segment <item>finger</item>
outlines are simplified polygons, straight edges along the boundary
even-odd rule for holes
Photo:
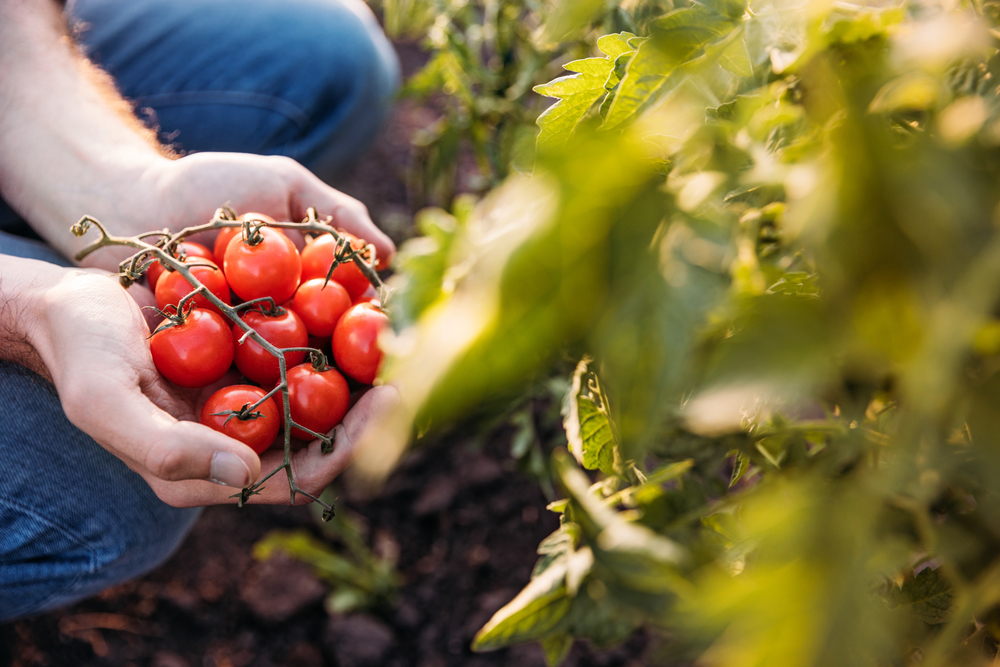
[[[260,473],[260,460],[250,448],[235,440],[195,422],[179,421],[153,404],[137,387],[111,383],[99,388],[85,387],[82,396],[71,395],[63,399],[63,407],[70,421],[120,458],[135,471],[166,481],[189,480],[207,480],[233,487],[242,488],[258,478]]]
[[[395,245],[391,239],[374,224],[365,206],[359,201],[327,185],[317,178],[310,175],[307,187],[301,192],[297,194],[293,203],[293,212],[304,219],[309,206],[315,207],[320,216],[330,215],[333,219],[333,226],[341,228],[374,245],[381,265],[387,266],[396,251]]]
[[[296,453],[292,461],[293,471],[300,487],[316,495],[352,464],[358,453],[357,447],[368,430],[390,415],[400,402],[400,397],[396,388],[390,385],[384,385],[369,389],[348,413],[341,424],[335,428],[334,451],[330,454],[321,454],[322,443],[318,440],[310,443],[309,448]]]

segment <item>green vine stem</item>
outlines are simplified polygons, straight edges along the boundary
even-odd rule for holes
[[[241,507],[254,495],[258,495],[267,480],[284,469],[288,480],[291,504],[295,504],[297,495],[301,494],[324,507],[323,518],[328,521],[334,516],[334,508],[297,486],[291,466],[291,430],[297,428],[321,441],[323,454],[333,453],[334,438],[317,433],[291,420],[285,353],[292,351],[306,351],[314,358],[326,359],[321,351],[313,348],[278,348],[264,339],[240,317],[239,311],[266,302],[272,310],[276,305],[270,297],[250,301],[234,306],[226,304],[203,285],[189,270],[197,264],[186,264],[173,255],[180,242],[194,234],[245,225],[227,205],[217,210],[211,221],[205,224],[186,228],[172,235],[166,230],[149,232],[137,236],[121,237],[111,235],[97,219],[86,215],[70,228],[76,237],[84,236],[93,226],[102,236],[78,252],[74,259],[80,261],[101,248],[113,246],[133,247],[139,251],[119,264],[119,281],[127,288],[140,279],[147,269],[158,260],[168,270],[179,271],[193,288],[177,305],[177,313],[183,313],[188,302],[200,293],[245,332],[240,342],[250,338],[279,360],[280,383],[257,403],[243,407],[242,412],[250,413],[266,400],[280,392],[284,419],[284,457],[280,464],[257,481],[231,497],[237,499],[237,505]],[[333,263],[327,275],[328,281],[336,267],[349,261],[354,263],[376,289],[383,308],[388,304],[389,290],[375,271],[376,259],[375,248],[371,244],[356,250],[351,247],[349,239],[331,226],[332,216],[320,221],[315,208],[309,208],[307,218],[302,222],[267,222],[267,226],[294,229],[315,235],[330,234],[336,243]],[[154,244],[144,241],[149,237],[158,237]]]

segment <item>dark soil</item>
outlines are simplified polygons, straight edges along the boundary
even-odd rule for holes
[[[479,450],[455,437],[435,448],[411,453],[378,497],[368,502],[339,502],[362,517],[376,551],[396,551],[404,583],[391,607],[380,611],[330,616],[322,603],[328,589],[306,566],[290,561],[254,562],[252,544],[273,529],[303,528],[322,535],[306,507],[215,507],[207,509],[182,547],[164,566],[142,578],[117,586],[70,608],[0,627],[0,665],[64,667],[300,667],[382,665],[423,667],[509,665],[529,667],[545,665],[540,648],[533,644],[477,655],[468,649],[475,632],[528,582],[538,543],[557,527],[557,517],[543,508],[547,501],[536,482],[516,472],[510,454],[510,432],[502,432]],[[412,205],[405,183],[413,134],[439,117],[432,107],[403,102],[380,140],[341,188],[367,203],[375,220],[399,242],[412,234]],[[620,648],[599,652],[578,641],[565,665],[637,667],[650,646],[642,632]],[[419,68],[423,57],[416,46],[398,45],[406,75]]]
[[[214,507],[206,510],[182,548],[162,567],[143,578],[117,586],[65,610],[0,627],[0,646],[9,647],[11,666],[85,667],[89,666],[184,667],[300,667],[381,665],[426,667],[508,665],[540,667],[545,663],[537,645],[520,646],[485,654],[473,654],[468,647],[475,632],[528,581],[538,543],[557,526],[557,517],[544,509],[546,500],[535,482],[512,470],[507,433],[479,450],[458,443],[411,453],[378,498],[350,510],[362,515],[378,551],[399,551],[399,568],[405,582],[391,608],[374,612],[329,616],[321,602],[327,589],[306,566],[290,561],[254,562],[251,546],[272,529],[304,528],[321,535],[306,508],[276,507]],[[617,649],[596,652],[579,641],[566,664],[581,666],[639,665],[648,640],[642,633]]]

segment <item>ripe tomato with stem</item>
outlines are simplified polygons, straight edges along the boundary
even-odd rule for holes
[[[281,424],[281,414],[272,395],[261,402],[267,395],[266,390],[250,385],[233,385],[218,390],[210,397],[201,410],[200,423],[214,429],[247,445],[259,455],[268,449],[277,437]]]
[[[293,295],[300,282],[301,264],[299,253],[292,241],[283,234],[271,228],[248,223],[242,230],[242,234],[233,238],[226,249],[224,260],[224,271],[232,289],[241,298],[248,301],[271,296],[275,303],[282,303]]]
[[[308,333],[302,320],[293,310],[278,307],[273,309],[265,308],[256,308],[244,312],[241,316],[244,322],[252,328],[266,341],[279,348],[303,348],[308,346]],[[249,336],[240,344],[246,333],[237,323],[232,326],[232,337],[235,347],[235,365],[249,379],[262,385],[269,386],[275,384],[280,378],[279,359],[271,354]],[[306,354],[304,350],[285,352],[286,369],[299,364],[304,360]]]
[[[337,247],[337,243],[331,234],[325,232],[308,243],[302,251],[302,281],[318,278],[325,279],[334,260]],[[334,270],[331,279],[343,285],[353,299],[358,297],[370,287],[370,282],[352,260],[341,264]],[[355,250],[359,250],[365,247],[365,242],[346,232],[339,232],[350,241],[351,247]]]
[[[192,305],[182,314],[167,314],[168,319],[150,336],[150,351],[155,366],[164,377],[178,386],[189,388],[200,388],[211,384],[222,378],[229,369],[233,361],[234,345],[230,328],[221,315],[215,312]]]
[[[199,243],[189,241],[185,241],[178,244],[175,256],[183,260],[190,258],[200,258],[214,261],[212,252],[205,246]],[[157,261],[150,265],[146,273],[149,288],[154,291],[159,279],[166,270],[161,262]]]
[[[221,267],[224,266],[224,256],[227,248],[232,239],[241,233],[242,227],[238,226],[221,228],[213,244],[213,258],[217,265]],[[236,220],[242,222],[248,220],[254,220],[269,223],[275,223],[274,219],[262,213],[248,212],[239,216]],[[280,228],[273,227],[274,230],[283,233]]]
[[[320,359],[318,363],[306,363],[298,365],[288,370],[286,376],[288,384],[290,414],[292,421],[318,434],[325,435],[341,422],[348,410],[350,402],[350,392],[346,379],[336,370],[325,365],[325,359]],[[291,433],[292,437],[302,440],[314,440],[314,436],[293,426]]]
[[[184,263],[194,265],[189,267],[192,275],[225,304],[231,304],[231,295],[229,285],[222,271],[211,261],[206,259],[189,257]],[[182,298],[189,294],[194,288],[179,271],[167,271],[159,278],[155,292],[157,307],[162,311],[171,305],[176,306]],[[191,300],[200,307],[221,314],[218,308],[213,304],[203,294],[199,294]]]

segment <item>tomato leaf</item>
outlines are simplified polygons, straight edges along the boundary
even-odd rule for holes
[[[564,562],[554,564],[532,580],[512,601],[496,612],[489,622],[477,633],[472,642],[472,651],[487,651],[508,645],[542,638],[561,621],[569,609],[571,602],[566,585],[567,566]]]
[[[901,588],[893,586],[886,601],[891,608],[908,606],[920,619],[929,624],[941,624],[948,620],[954,599],[954,593],[949,582],[940,575],[937,570],[927,568],[914,577],[906,579]]]
[[[592,106],[607,93],[609,82],[613,79],[617,83],[615,72],[618,59],[633,51],[627,40],[635,36],[630,33],[621,33],[602,37],[598,42],[598,47],[608,56],[576,60],[564,65],[565,69],[577,74],[565,76],[534,88],[536,93],[559,100],[539,116],[537,122],[541,130],[537,140],[539,146],[554,147],[565,143]]]
[[[564,423],[570,450],[581,464],[589,470],[600,470],[609,476],[615,474],[616,449],[618,442],[605,397],[596,374],[588,370],[589,359],[585,357],[578,363],[573,379],[571,390],[566,396],[563,408]]]
[[[556,667],[562,663],[568,655],[572,647],[575,638],[570,634],[565,632],[549,635],[540,641],[545,656],[546,662],[549,667]]]
[[[676,10],[651,24],[651,38],[641,44],[629,63],[602,125],[603,130],[616,128],[650,107],[689,76],[718,61],[742,34],[742,26],[733,19],[697,7]],[[735,53],[727,62],[732,66],[744,66]]]

